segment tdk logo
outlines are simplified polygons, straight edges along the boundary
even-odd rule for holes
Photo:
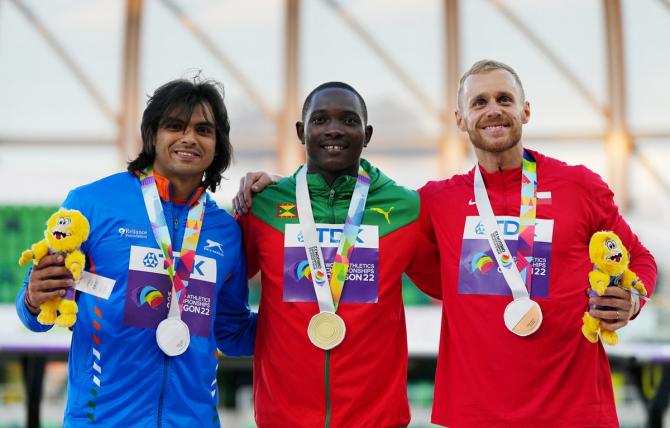
[[[508,236],[512,236],[517,234],[519,229],[519,223],[515,221],[509,220],[497,220],[497,225],[498,223],[500,229],[504,235]],[[485,227],[480,221],[475,228],[475,233],[479,235],[485,235]]]
[[[143,259],[143,263],[145,267],[150,268],[154,268],[158,266],[158,260],[157,256],[153,253],[147,253]]]
[[[507,220],[498,220],[497,222],[504,236],[505,235],[517,235],[519,230],[519,223],[515,221]]]
[[[180,254],[174,250],[172,253],[172,263],[166,263],[165,256],[160,249],[131,245],[129,267],[129,271],[143,272],[154,275],[169,275],[169,270],[173,270],[173,273],[182,275],[186,269],[191,270],[191,279],[213,283],[217,282],[217,261],[218,257],[197,255],[187,261],[190,263],[181,263]]]
[[[316,230],[318,234],[320,244],[321,243],[327,243],[336,244],[340,242],[343,228],[335,228],[321,227],[317,227]],[[359,228],[358,234],[356,240],[359,244],[365,242],[360,238],[360,234],[362,229]]]
[[[343,230],[342,228],[317,227],[316,231],[318,235],[319,243],[339,244]],[[356,239],[357,243],[364,243],[360,236],[363,228],[359,228],[358,234]],[[304,241],[304,237],[301,231],[297,236],[297,241],[303,243]]]
[[[160,262],[159,259],[163,259],[165,257],[161,254],[157,254],[152,252],[147,252],[142,260],[143,265],[147,268],[153,269],[158,267]],[[197,274],[202,276],[204,275],[203,268],[204,263],[205,265],[205,260],[200,260],[195,262],[192,269],[191,274]],[[179,257],[175,257],[174,260],[175,265],[178,265],[179,261]]]
[[[517,236],[519,231],[520,225],[518,221],[510,220],[498,220],[496,221],[503,236],[512,237]],[[485,235],[486,231],[484,225],[480,222],[478,222],[474,230],[477,235]],[[537,228],[534,235],[536,238],[538,235]]]

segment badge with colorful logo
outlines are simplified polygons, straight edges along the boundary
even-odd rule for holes
[[[167,318],[172,287],[168,273],[158,255],[159,249],[139,246],[131,246],[123,317],[124,325],[139,328],[156,329],[160,322]],[[188,293],[185,299],[181,316],[193,336],[208,337],[211,333],[211,324],[217,277],[217,264],[214,258],[196,255],[193,263],[193,267],[188,286]],[[174,259],[180,261],[176,253]]]
[[[378,256],[379,248],[378,227],[363,225],[357,239],[356,249],[350,257],[349,269],[346,273],[347,286],[342,290],[340,301],[355,303],[373,303],[377,301],[378,295]],[[304,246],[304,241],[299,224],[289,224],[285,226],[284,270],[283,297],[286,302],[317,302],[312,281],[313,273],[306,258],[306,252]],[[328,287],[328,276],[337,257],[336,250],[342,235],[342,225],[317,224],[317,233],[325,261],[325,267],[314,276],[318,284]],[[335,268],[335,275],[346,275]]]
[[[513,256],[517,251],[520,224],[518,217],[497,216],[496,220],[505,241],[511,253],[502,259],[500,263],[496,261],[486,236],[482,231],[483,227],[481,220],[478,216],[468,216],[465,223],[459,264],[458,283],[458,294],[497,295],[512,295],[501,271],[511,269],[516,260]],[[532,297],[548,297],[549,291],[549,276],[551,261],[553,226],[553,220],[543,219],[536,220],[532,265],[533,275]]]

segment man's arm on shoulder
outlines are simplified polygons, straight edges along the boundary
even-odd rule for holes
[[[271,184],[279,181],[282,177],[278,175],[269,173],[262,171],[250,172],[240,179],[240,185],[237,193],[232,200],[234,214],[247,214],[251,209],[253,202],[253,193],[261,192],[264,188]]]
[[[419,193],[420,197],[419,234],[416,239],[416,245],[414,256],[409,265],[406,273],[417,287],[425,293],[434,298],[438,299],[442,299],[441,271],[439,249],[436,241],[430,213],[427,208],[424,196],[420,189]]]

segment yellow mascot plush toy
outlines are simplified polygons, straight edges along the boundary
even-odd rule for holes
[[[601,231],[594,234],[590,240],[589,249],[590,259],[594,266],[588,277],[592,293],[603,295],[608,286],[618,286],[630,291],[634,289],[642,296],[646,296],[647,292],[643,284],[634,272],[628,269],[629,261],[628,251],[623,245],[621,239],[612,231]],[[604,343],[615,346],[618,342],[617,332],[603,329],[600,324],[600,320],[591,316],[586,312],[583,317],[582,333],[591,343],[597,343],[599,333]]]
[[[30,249],[24,251],[19,261],[19,265],[25,265],[29,260],[33,260],[35,265],[45,256],[49,254],[62,254],[64,258],[64,265],[72,274],[75,281],[79,280],[81,273],[85,266],[85,256],[79,249],[82,243],[88,238],[89,230],[89,222],[78,210],[72,210],[60,209],[47,220],[47,227],[44,233],[44,239],[32,245]],[[41,324],[48,325],[56,324],[62,327],[71,327],[76,321],[77,307],[74,287],[69,287],[64,297],[41,303],[38,320]]]

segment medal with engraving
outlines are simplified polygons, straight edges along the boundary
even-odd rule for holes
[[[505,326],[513,333],[520,336],[527,336],[538,330],[543,320],[541,309],[538,303],[530,299],[530,292],[532,276],[532,252],[535,232],[537,183],[536,162],[528,152],[524,151],[522,163],[522,178],[521,199],[517,259],[515,263],[496,221],[488,196],[479,165],[475,168],[474,191],[476,204],[491,248],[500,268],[504,278],[512,293],[514,300],[506,306],[503,316]]]
[[[308,337],[313,344],[321,349],[329,350],[337,346],[344,340],[346,329],[344,322],[340,316],[335,313],[341,296],[362,219],[370,183],[370,177],[360,165],[357,180],[350,203],[345,223],[329,278],[320,244],[317,236],[316,227],[313,215],[307,182],[307,167],[303,166],[296,176],[296,196],[298,208],[300,226],[302,231],[307,258],[312,275],[311,276],[320,312],[310,320],[307,330]]]
[[[335,313],[325,311],[318,313],[311,318],[308,327],[308,336],[313,344],[321,349],[328,350],[334,348],[342,342],[346,333],[346,327],[344,321]]]
[[[162,320],[158,326],[156,333],[157,344],[164,353],[169,356],[177,356],[186,351],[190,343],[190,333],[187,324],[179,318],[169,318]]]
[[[141,186],[146,209],[155,238],[164,256],[165,266],[172,284],[170,304],[167,318],[161,321],[156,332],[156,339],[159,347],[167,356],[177,356],[186,351],[190,342],[190,334],[188,326],[180,317],[187,292],[187,289],[194,263],[196,251],[202,227],[206,197],[205,191],[202,193],[196,203],[189,208],[179,259],[179,263],[175,266],[175,262],[172,256],[172,244],[152,169],[147,169],[140,174]]]

